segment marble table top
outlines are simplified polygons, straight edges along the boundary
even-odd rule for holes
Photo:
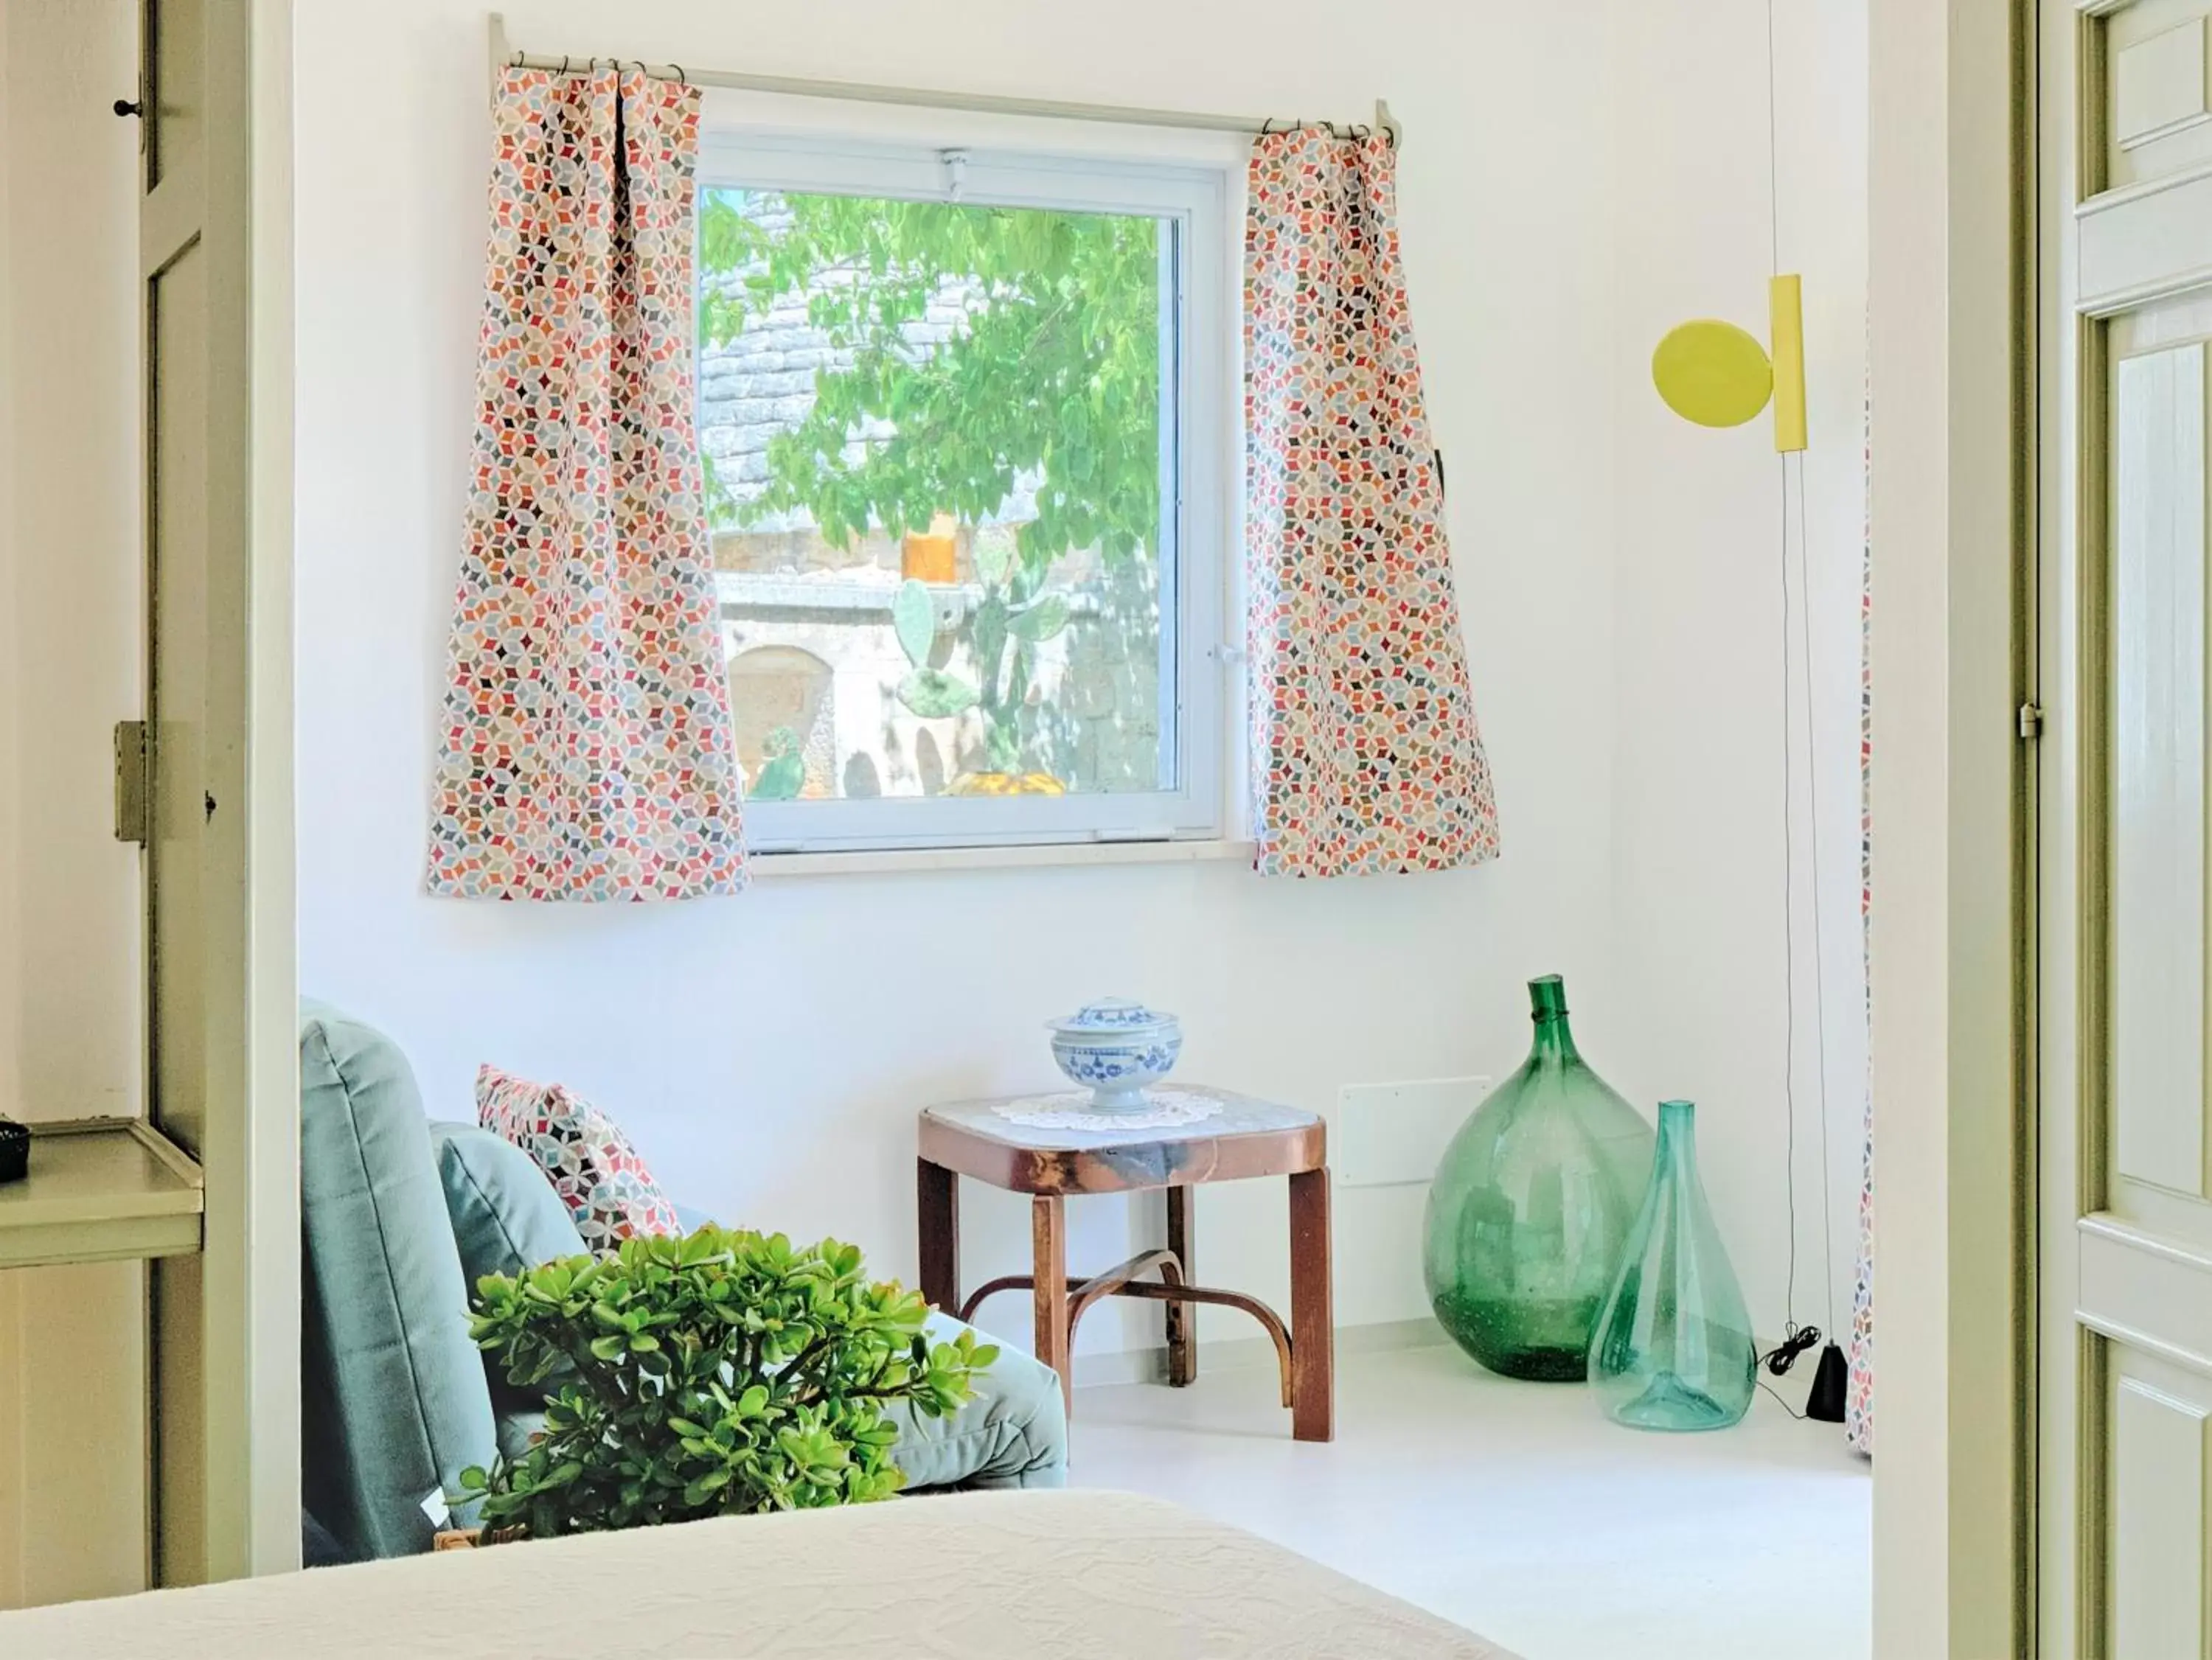
[[[1085,1114],[1086,1127],[1047,1127],[1018,1122],[1006,1113],[1044,1114],[1057,1107],[1081,1113],[1089,1093],[1070,1090],[982,1099],[930,1106],[923,1111],[924,1118],[1009,1146],[1051,1151],[1103,1151],[1139,1144],[1216,1140],[1241,1136],[1281,1134],[1310,1129],[1321,1121],[1313,1112],[1201,1085],[1176,1083],[1159,1087],[1171,1099],[1194,1098],[1215,1104],[1218,1110],[1188,1122],[1096,1129],[1087,1126],[1103,1115]]]

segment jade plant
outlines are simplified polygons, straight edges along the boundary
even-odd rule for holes
[[[488,1537],[542,1537],[738,1513],[824,1506],[886,1499],[904,1483],[890,1454],[898,1432],[887,1410],[901,1402],[925,1417],[944,1416],[973,1397],[973,1378],[998,1352],[964,1330],[956,1342],[929,1342],[922,1296],[865,1276],[859,1249],[833,1240],[797,1248],[785,1237],[706,1226],[687,1235],[635,1236],[608,1256],[560,1258],[515,1275],[481,1279],[470,1327],[477,1346],[500,1359],[512,1384],[548,1394],[544,1427],[520,1457],[460,1473],[461,1497],[476,1502]]]

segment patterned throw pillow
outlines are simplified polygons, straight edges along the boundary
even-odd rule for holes
[[[510,1075],[487,1063],[480,1067],[476,1090],[482,1125],[528,1153],[539,1165],[571,1213],[586,1246],[595,1252],[608,1252],[633,1234],[681,1233],[674,1207],[614,1122],[596,1107],[558,1085],[544,1086]]]

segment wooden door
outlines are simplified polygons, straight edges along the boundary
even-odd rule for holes
[[[2045,736],[2039,747],[2039,1634],[2043,1655],[2160,1660],[2212,1654],[2212,1129],[2208,1129],[2208,478],[2212,478],[2212,0],[2044,0],[2039,42],[2039,545]]]

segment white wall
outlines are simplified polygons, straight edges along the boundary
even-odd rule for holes
[[[1619,1082],[1640,1101],[1679,1094],[1698,1100],[1705,1177],[1761,1330],[1777,1331],[1784,1313],[1837,1332],[1849,1328],[1866,1075],[1860,891],[1860,598],[1864,546],[1866,15],[1863,0],[1774,0],[1777,142],[1768,144],[1766,0],[1627,0],[1617,8],[1613,270],[1617,689],[1614,849],[1620,971],[1631,1033]],[[1803,460],[1811,591],[1814,744],[1805,746],[1802,643],[1794,645],[1787,736],[1783,700],[1781,469],[1768,416],[1725,433],[1692,427],[1664,409],[1649,379],[1650,353],[1669,326],[1693,317],[1721,317],[1768,337],[1767,280],[1778,269],[1803,273],[1810,448]],[[1794,756],[1796,1168],[1796,1295],[1785,1311],[1789,1239],[1784,835],[1785,741]],[[1826,984],[1830,1203],[1823,1213],[1816,968]],[[1814,956],[1811,785],[1819,791],[1820,959]],[[1770,212],[1769,153],[1778,159],[1779,218]],[[1789,536],[1799,542],[1794,480]]]
[[[136,128],[108,110],[136,85],[137,8],[127,0],[9,0],[0,18],[0,1112],[28,1121],[140,1111],[142,1007],[138,856],[111,836],[110,726],[141,709],[136,264]],[[143,1271],[133,1264],[0,1273],[0,1606],[139,1589],[143,1582],[144,1451]]]
[[[1263,882],[1224,864],[764,881],[744,899],[665,908],[498,907],[430,900],[420,889],[429,760],[458,549],[483,234],[484,10],[463,0],[397,0],[381,9],[375,51],[404,119],[364,119],[358,102],[315,94],[358,73],[362,37],[339,9],[307,9],[299,21],[300,826],[302,987],[380,1021],[408,1047],[434,1112],[464,1117],[480,1059],[573,1083],[616,1112],[682,1197],[730,1216],[858,1239],[886,1269],[912,1270],[911,1114],[930,1100],[1053,1083],[1038,1023],[1092,994],[1122,991],[1179,1010],[1190,1033],[1186,1074],[1329,1111],[1342,1084],[1507,1071],[1526,1050],[1523,978],[1565,971],[1585,1051],[1645,1109],[1662,1093],[1703,1100],[1707,1178],[1763,1329],[1782,1319],[1781,895],[1772,455],[1760,427],[1717,435],[1675,423],[1650,394],[1644,365],[1664,326],[1687,315],[1731,315],[1764,332],[1766,232],[1762,11],[1756,0],[1507,6],[1382,0],[1352,29],[1337,5],[1142,1],[1102,14],[1002,0],[960,7],[958,24],[885,0],[775,10],[674,0],[614,12],[576,0],[510,6],[518,44],[788,74],[1285,115],[1358,116],[1382,94],[1407,123],[1401,217],[1480,707],[1504,813],[1504,857],[1468,875],[1308,886]],[[1785,262],[1807,271],[1815,453],[1811,467],[1831,1003],[1856,1009],[1857,402],[1863,380],[1863,54],[1856,9],[1784,0]],[[1340,1191],[1337,1307],[1346,1324],[1419,1315],[1419,1189]],[[1201,1197],[1207,1277],[1283,1296],[1282,1196],[1268,1184]],[[1838,1281],[1847,1281],[1862,1054],[1848,1017],[1830,1045]],[[969,1275],[1018,1267],[1026,1250],[1019,1202],[970,1191]],[[1801,1287],[1820,1269],[1810,1042],[1802,1076]],[[1111,1261],[1154,1221],[1098,1201],[1075,1208],[1078,1256]],[[1086,1348],[1154,1341],[1155,1312],[1086,1323]],[[1011,1300],[986,1318],[1022,1340],[1027,1317]]]

